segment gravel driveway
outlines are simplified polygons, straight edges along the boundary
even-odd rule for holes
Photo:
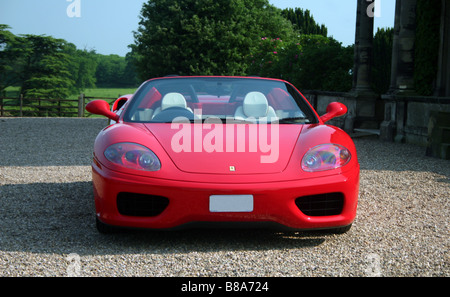
[[[194,230],[171,232],[128,232],[104,236],[96,231],[90,165],[93,143],[98,131],[107,124],[105,119],[27,118],[0,118],[0,276],[275,276],[450,276],[449,237],[450,161],[425,157],[423,148],[401,144],[384,143],[372,138],[355,138],[361,166],[360,198],[357,218],[351,230],[343,235],[319,233],[284,233],[260,230]]]

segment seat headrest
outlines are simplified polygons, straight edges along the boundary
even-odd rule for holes
[[[161,110],[165,110],[165,109],[173,107],[177,107],[186,108],[187,104],[185,99],[183,95],[179,93],[167,93],[163,98],[161,104]]]
[[[243,103],[243,108],[244,114],[248,117],[253,117],[257,118],[262,117],[266,117],[268,112],[268,107],[269,107],[267,99],[263,93],[259,92],[249,92],[245,97]]]

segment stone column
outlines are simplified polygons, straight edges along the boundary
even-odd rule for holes
[[[371,67],[373,55],[373,45],[374,17],[368,15],[369,6],[374,2],[365,0],[357,0],[357,16],[356,21],[355,44],[354,72],[353,91],[358,92],[372,92],[371,83]]]
[[[374,26],[374,13],[371,8],[376,7],[374,2],[379,0],[357,0],[356,30],[355,35],[355,48],[354,57],[353,80],[353,87],[351,93],[352,99],[347,102],[348,112],[345,119],[345,131],[351,131],[355,128],[364,129],[378,129],[379,123],[376,112],[377,110],[377,99],[380,97],[372,90],[372,76],[373,48]]]
[[[396,7],[393,48],[391,75],[391,82],[389,94],[382,96],[385,101],[385,111],[384,120],[380,126],[380,139],[390,141],[403,142],[405,137],[404,125],[405,123],[405,113],[406,103],[402,98],[396,95],[414,95],[414,64],[415,42],[417,0],[396,0]]]
[[[395,81],[395,93],[402,94],[414,93],[414,56],[415,40],[416,18],[416,12],[417,0],[400,0],[401,4],[396,7],[400,9],[398,22],[399,28],[396,51],[397,50],[396,56],[397,61],[394,61],[393,67],[395,67],[394,73]]]
[[[401,4],[402,0],[396,0],[395,14],[394,29],[393,43],[391,67],[391,80],[390,87],[388,93],[393,93],[397,88],[397,70],[398,64],[399,46],[399,42],[400,22]]]
[[[441,40],[439,51],[438,76],[437,77],[435,95],[440,96],[450,97],[450,0],[442,0],[442,8],[440,36]]]

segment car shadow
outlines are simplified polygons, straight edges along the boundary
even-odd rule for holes
[[[0,250],[12,252],[51,253],[89,255],[123,254],[128,252],[147,254],[185,253],[201,251],[206,252],[248,250],[282,250],[316,246],[324,243],[328,235],[323,233],[305,232],[281,232],[276,230],[256,229],[192,229],[172,231],[125,230],[112,234],[100,234],[95,227],[95,211],[92,186],[92,182],[76,182],[72,183],[50,183],[8,184],[0,187],[0,208],[2,218],[0,222]]]

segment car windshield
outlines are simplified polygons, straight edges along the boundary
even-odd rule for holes
[[[170,123],[176,121],[202,122],[204,120],[219,120],[223,122],[277,123],[294,124],[317,123],[317,118],[305,100],[293,86],[280,80],[252,78],[212,77],[169,77],[146,81],[138,90],[130,102],[124,114],[124,121],[129,122],[154,123]]]

